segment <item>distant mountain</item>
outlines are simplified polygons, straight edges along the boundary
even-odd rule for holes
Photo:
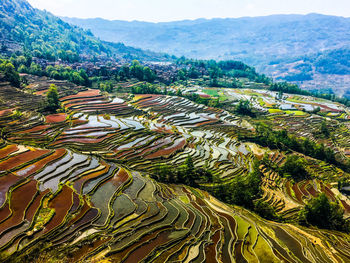
[[[122,42],[127,45],[170,53],[179,56],[183,55],[194,58],[208,58],[221,59],[231,57],[243,59],[249,63],[265,62],[274,59],[315,53],[322,50],[350,46],[350,18],[346,18],[313,14],[308,15],[278,15],[263,17],[249,17],[233,19],[200,19],[192,21],[184,21],[164,23],[113,21],[104,20],[99,18],[93,19],[62,18],[67,22],[90,30],[103,40],[114,42]]]
[[[314,79],[318,79],[326,74],[331,74],[331,78],[341,75],[350,75],[350,68],[347,64],[349,60],[342,59],[343,55],[348,56],[350,49],[350,18],[338,17],[315,14],[307,15],[277,15],[262,17],[251,17],[220,19],[200,19],[192,21],[185,21],[161,23],[110,21],[98,18],[92,19],[62,18],[67,22],[90,30],[103,40],[114,42],[122,42],[128,45],[151,50],[165,52],[179,56],[183,55],[191,58],[212,59],[236,59],[255,66],[258,70],[278,78],[291,80],[298,79],[309,82]],[[328,83],[334,88],[340,84],[347,86],[350,82],[336,82]],[[303,64],[307,64],[295,69],[295,65]],[[310,87],[319,85],[310,82]]]
[[[13,51],[20,49],[25,49],[30,51],[36,56],[51,59],[56,57],[72,59],[80,55],[93,56],[109,56],[124,57],[132,59],[135,58],[149,60],[165,60],[169,58],[163,54],[128,47],[122,44],[112,44],[102,41],[96,37],[89,31],[69,24],[48,12],[39,10],[34,8],[25,0],[1,0],[0,5],[0,43],[2,51],[9,49]]]

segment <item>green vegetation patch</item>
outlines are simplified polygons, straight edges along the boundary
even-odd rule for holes
[[[203,92],[207,94],[208,95],[209,95],[213,97],[218,97],[220,96],[217,89],[203,89]]]
[[[296,111],[290,110],[286,110],[285,112],[290,115],[300,116],[304,116],[308,114],[307,113],[302,111],[294,110]]]
[[[279,109],[270,109],[268,110],[270,114],[271,112],[272,114],[277,113],[284,113],[284,111]]]

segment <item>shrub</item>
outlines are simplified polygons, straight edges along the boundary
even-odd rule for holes
[[[320,228],[327,229],[349,232],[350,230],[349,222],[346,221],[343,216],[344,215],[344,211],[338,203],[330,202],[324,193],[321,193],[318,197],[311,199],[305,207],[300,211],[299,218],[300,223],[306,224],[310,224],[316,226]]]
[[[306,161],[302,158],[296,155],[292,155],[287,157],[286,161],[282,167],[281,166],[281,171],[284,177],[291,177],[296,180],[300,180],[305,178],[309,176],[309,174],[305,168],[306,166]]]
[[[256,200],[258,201],[254,202],[254,211],[262,217],[271,220],[277,220],[281,218],[276,214],[275,210],[272,206],[265,202],[261,200]]]
[[[51,84],[49,90],[47,94],[47,104],[48,102],[47,108],[49,111],[56,112],[60,107],[59,97],[57,89],[55,85],[53,84]]]

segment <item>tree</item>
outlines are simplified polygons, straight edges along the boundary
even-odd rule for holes
[[[107,82],[105,83],[99,83],[99,86],[100,90],[110,93],[113,92],[114,87],[112,83],[111,82]]]
[[[191,186],[195,186],[196,184],[196,179],[200,179],[196,177],[196,170],[193,163],[192,157],[189,155],[188,155],[184,163],[184,179],[185,183]]]
[[[321,127],[320,129],[322,134],[327,138],[330,136],[330,133],[328,128],[327,125],[326,121],[324,121],[321,123]]]
[[[34,74],[32,75],[37,75],[41,76],[43,73],[43,71],[41,67],[39,67],[41,66],[37,64],[33,62],[32,62],[29,69],[29,73]]]
[[[191,78],[195,79],[199,77],[200,75],[199,71],[193,66],[189,69],[188,74],[188,76]]]
[[[7,61],[2,61],[2,63],[0,65],[0,72],[3,72],[4,76],[5,74],[5,79],[8,81],[14,86],[18,88],[20,87],[20,78],[18,72],[16,72],[14,65]]]
[[[251,104],[249,100],[240,100],[238,104],[237,104],[235,108],[235,112],[242,115],[246,115],[253,116],[254,114],[253,115]]]
[[[266,202],[264,202],[264,201],[260,199],[254,202],[254,211],[262,217],[270,220],[274,220],[279,219],[279,217],[276,213],[274,208]]]
[[[177,75],[179,80],[186,80],[187,79],[186,75],[186,71],[183,69],[181,69],[179,70]]]
[[[292,155],[287,157],[286,161],[282,167],[281,166],[281,170],[284,176],[289,177],[291,176],[293,179],[300,180],[305,178],[309,176],[309,175],[305,168],[306,164],[305,160],[300,157],[296,155]]]
[[[262,174],[259,168],[260,163],[257,160],[254,164],[253,171],[246,177],[237,176],[228,190],[228,193],[230,196],[227,201],[231,203],[251,209],[255,208],[254,207],[254,200],[260,197],[261,194],[260,187],[262,180]]]
[[[314,225],[320,228],[336,230],[349,232],[350,228],[349,226],[349,222],[346,222],[343,216],[344,212],[340,205],[336,203],[330,202],[324,193],[321,193],[318,197],[311,199],[304,208],[300,211],[299,218],[301,223]]]
[[[161,182],[168,183],[184,184],[195,187],[198,187],[198,182],[202,182],[206,183],[213,182],[213,176],[211,172],[208,167],[200,168],[196,168],[193,163],[192,157],[188,156],[185,161],[184,164],[179,167],[170,167],[167,165],[159,165],[154,169],[154,173],[150,175]]]
[[[130,70],[128,66],[127,65],[123,65],[120,69],[118,73],[118,76],[121,81],[124,81],[130,77]]]
[[[283,98],[283,92],[281,89],[276,96],[277,101],[278,100],[282,100]]]
[[[86,86],[90,86],[90,81],[88,76],[85,70],[83,69],[82,68],[79,72],[79,74],[84,81],[82,84],[82,85]]]
[[[73,72],[71,76],[71,79],[70,80],[74,83],[78,85],[84,85],[85,81],[78,72]]]
[[[131,75],[141,81],[144,80],[144,73],[143,68],[137,60],[135,60],[132,62],[132,66],[130,67],[130,71]]]
[[[152,83],[156,80],[156,74],[148,67],[144,67],[143,72],[143,76],[144,74],[143,79],[146,81]]]
[[[53,84],[51,84],[49,90],[47,94],[47,101],[48,105],[47,108],[49,111],[56,112],[56,110],[60,107],[59,96],[56,86]]]
[[[209,68],[209,75],[211,79],[216,79],[220,77],[221,77],[222,73],[222,70],[217,66],[213,66]]]

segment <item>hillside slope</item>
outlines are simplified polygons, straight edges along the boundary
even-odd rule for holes
[[[128,47],[122,44],[115,45],[103,42],[94,36],[90,31],[81,29],[80,27],[70,25],[59,18],[46,11],[42,11],[34,8],[25,0],[4,0],[0,2],[0,45],[3,52],[8,50],[13,51],[24,49],[32,52],[34,56],[52,60],[58,58],[72,60],[77,60],[79,56],[114,56],[118,58],[126,57],[131,59],[136,58],[150,60],[167,60],[166,55]]]
[[[173,96],[145,94],[127,98],[113,97],[95,90],[28,75],[28,85],[23,89],[34,96],[43,97],[50,83],[56,83],[65,113],[44,115],[32,110],[18,110],[4,89],[0,89],[0,99],[5,97],[8,107],[0,110],[0,219],[0,262],[238,262],[349,262],[349,233],[297,225],[298,212],[313,198],[323,193],[346,209],[346,218],[350,215],[350,200],[335,187],[337,180],[349,178],[348,174],[333,165],[305,156],[307,167],[314,176],[300,181],[294,181],[264,165],[260,166],[261,175],[259,203],[274,210],[283,221],[279,223],[264,219],[244,208],[223,203],[199,187],[221,197],[235,180],[250,180],[249,166],[264,153],[270,163],[282,166],[292,153],[276,150],[239,140],[238,134],[250,136],[254,119],[233,114],[223,110],[194,103],[184,98]],[[219,181],[209,183],[196,178],[199,183],[196,188],[180,183],[166,183],[153,179],[158,167],[184,167],[190,155],[192,160],[193,170],[207,165]],[[272,127],[286,127],[311,136],[324,117],[306,113],[297,116],[281,112],[268,114],[262,119],[276,122]],[[256,106],[270,107],[277,94],[260,90],[224,89],[226,98],[232,104],[237,96],[256,98]],[[329,101],[311,101],[310,97],[287,98],[302,101],[301,105],[312,105],[317,102],[325,113],[343,111],[349,112],[347,108]],[[335,115],[328,124],[332,136],[338,133],[337,142],[343,148],[349,145],[345,127],[339,128],[337,117]],[[12,97],[22,96],[23,91],[12,88]],[[347,124],[348,115],[343,114],[343,123]],[[9,86],[0,77],[0,85]],[[202,89],[215,95],[214,89]],[[65,95],[66,89],[77,94]],[[246,192],[245,184],[239,190]],[[171,181],[177,177],[168,176]],[[329,140],[321,140],[327,145]]]

